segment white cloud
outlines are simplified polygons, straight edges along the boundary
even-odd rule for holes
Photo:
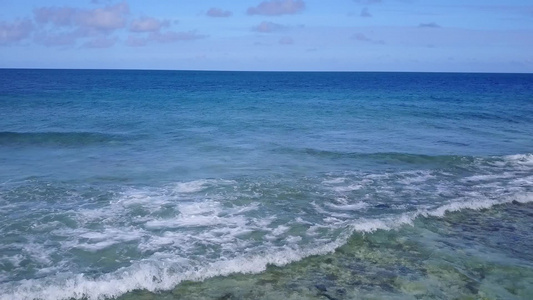
[[[33,14],[34,12],[35,21],[39,24],[45,24],[50,23],[56,26],[71,26],[75,24],[76,20],[76,15],[78,11],[76,9],[68,7],[43,7],[34,9]]]
[[[286,27],[280,24],[275,23],[271,22],[263,21],[257,26],[253,28],[254,31],[264,33],[268,33],[278,31],[280,31],[286,28]]]
[[[69,7],[43,7],[34,9],[34,17],[40,28],[34,37],[36,42],[46,46],[64,46],[75,45],[81,41],[81,47],[90,48],[106,48],[114,46],[119,41],[117,37],[110,38],[116,31],[125,29],[134,34],[129,36],[124,43],[129,46],[145,46],[151,43],[171,43],[181,41],[190,41],[206,37],[193,31],[176,32],[171,30],[163,32],[163,28],[170,27],[172,23],[168,20],[162,20],[148,16],[130,20],[130,10],[126,1],[116,4],[108,5],[104,7],[92,9],[81,9]],[[223,15],[228,15],[223,11],[214,11]],[[96,5],[103,1],[96,1]]]
[[[126,21],[126,16],[129,12],[129,8],[127,3],[123,2],[118,4],[92,10],[81,10],[77,15],[77,24],[82,27],[85,27],[93,29],[106,31],[110,31],[125,27]]]
[[[10,23],[0,22],[0,45],[8,44],[20,41],[25,39],[29,37],[33,31],[34,27],[32,22],[28,20],[20,20]]]
[[[204,35],[200,35],[193,31],[183,32],[167,31],[169,32],[162,33],[158,32],[154,32],[149,35],[148,40],[153,41],[155,41],[161,43],[170,43],[180,41],[190,41],[205,38],[205,36]]]
[[[267,15],[272,16],[288,14],[295,14],[300,12],[305,9],[305,5],[304,1],[300,0],[272,0],[268,1],[264,1],[255,7],[251,7],[247,9],[247,14],[252,15]]]
[[[44,7],[38,8],[33,10],[35,21],[39,26],[35,41],[46,46],[59,46],[74,45],[80,39],[99,37],[98,38],[85,42],[84,47],[96,47],[111,44],[110,39],[104,40],[101,36],[110,35],[116,30],[125,28],[129,12],[129,6],[125,1],[117,4],[94,9],[80,9],[68,7]]]
[[[232,14],[233,13],[229,11],[225,11],[219,8],[211,8],[207,11],[206,15],[210,17],[230,17]]]
[[[111,31],[125,27],[125,26],[129,12],[129,7],[127,3],[123,2],[117,4],[95,9],[79,9],[68,7],[44,7],[35,9],[34,12],[35,21],[39,24],[43,25],[50,24],[60,27],[66,27],[73,26],[85,30]]]
[[[129,30],[132,32],[152,32],[159,31],[161,28],[170,26],[170,22],[167,20],[161,21],[154,18],[149,17],[146,17],[135,20],[133,20],[130,25]]]

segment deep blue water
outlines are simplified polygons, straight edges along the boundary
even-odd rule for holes
[[[335,283],[337,294],[326,295],[339,299],[363,298],[368,294],[383,298],[487,297],[493,299],[528,298],[533,292],[533,240],[531,233],[533,186],[533,74],[372,73],[317,73],[67,70],[0,70],[0,279],[0,299],[100,299],[118,296],[137,298],[136,292],[153,291],[152,297],[193,299],[232,296],[243,298],[278,298],[293,295],[318,299],[333,289],[317,281],[314,260],[339,261]],[[361,249],[372,248],[379,261],[408,268],[411,251],[386,252],[412,240],[419,251],[410,269],[420,270],[408,276],[399,267],[391,272],[392,283],[378,283],[377,275],[361,271],[358,285],[340,280],[355,256],[366,263],[363,270],[376,270],[376,262]],[[258,292],[248,285],[271,275],[276,265],[286,274],[307,274],[300,283],[278,279],[271,290],[237,296],[234,289],[217,296],[216,291],[237,273],[248,273],[239,289]],[[467,285],[452,289],[466,272],[477,284],[475,289]],[[469,253],[466,258],[444,253],[450,244]],[[480,264],[495,272],[475,273],[469,264]],[[382,238],[393,242],[374,247],[370,240]],[[183,283],[208,279],[203,285],[189,287]],[[454,259],[453,273],[441,264]],[[430,259],[419,253],[441,253]],[[512,288],[502,278],[514,278]],[[491,234],[494,240],[480,239]],[[513,227],[511,233],[499,229]],[[350,260],[342,255],[351,252]]]

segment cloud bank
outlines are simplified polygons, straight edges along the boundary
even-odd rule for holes
[[[92,9],[83,9],[65,6],[61,7],[55,6],[33,8],[33,20],[28,19],[5,22],[0,21],[0,45],[4,46],[17,43],[26,39],[31,39],[36,43],[48,47],[69,47],[78,45],[82,48],[108,48],[114,46],[120,41],[118,37],[127,30],[130,34],[124,42],[129,46],[145,46],[151,43],[171,43],[181,41],[189,41],[207,37],[192,31],[183,31],[163,30],[172,25],[170,21],[146,16],[132,19],[129,6],[125,1]],[[207,13],[211,16],[224,17],[230,16],[231,12],[213,8]],[[97,5],[103,1],[92,1]]]
[[[51,24],[60,27],[75,27],[80,30],[85,31],[95,30],[100,31],[111,31],[125,27],[129,11],[129,7],[127,3],[123,2],[117,4],[95,9],[78,9],[67,7],[44,7],[35,9],[34,12],[35,21],[41,25]]]
[[[91,39],[83,44],[82,47],[89,48],[108,48],[115,44],[117,39],[110,37],[115,31],[126,27],[129,14],[129,6],[125,1],[117,4],[94,9],[80,9],[69,7],[44,7],[33,9],[34,19],[38,26],[37,30],[34,37],[35,41],[45,46],[62,46],[75,45],[81,39]]]

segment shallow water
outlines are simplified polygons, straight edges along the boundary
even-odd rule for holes
[[[239,274],[208,279],[203,282],[186,282],[171,291],[156,294],[138,291],[124,296],[119,299],[318,299],[529,299],[533,294],[533,252],[531,247],[533,240],[530,233],[533,228],[530,222],[533,215],[533,204],[512,203],[479,211],[468,211],[450,213],[443,219],[433,217],[416,220],[413,226],[407,225],[392,231],[379,230],[371,234],[354,234],[345,245],[328,254],[310,257],[283,267],[269,266],[266,271],[255,275]]]
[[[533,75],[514,74],[330,73],[275,73],[46,70],[0,70],[0,115],[0,237],[0,299],[100,299],[119,297],[126,299],[259,299],[263,299],[448,298],[528,299],[532,295],[531,232],[533,189]]]

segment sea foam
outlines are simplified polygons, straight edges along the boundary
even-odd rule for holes
[[[130,243],[131,249],[141,257],[124,264],[116,264],[110,272],[92,272],[99,275],[89,276],[90,272],[73,273],[64,265],[54,269],[52,258],[57,255],[52,247],[40,250],[23,252],[24,257],[11,257],[1,258],[15,262],[28,258],[41,263],[44,276],[32,279],[8,280],[0,283],[1,300],[86,298],[91,300],[118,296],[136,289],[155,291],[169,290],[184,280],[199,280],[236,273],[256,273],[264,271],[268,265],[282,266],[309,256],[328,253],[345,244],[353,233],[370,234],[378,230],[394,230],[407,225],[412,225],[417,218],[443,217],[448,213],[467,209],[480,210],[515,201],[522,203],[532,202],[530,166],[527,155],[496,160],[505,164],[503,174],[500,169],[489,169],[450,181],[450,175],[443,175],[438,171],[388,172],[378,174],[344,173],[338,175],[341,180],[329,173],[328,180],[320,178],[315,181],[317,185],[301,185],[300,189],[313,187],[304,194],[312,198],[298,203],[298,194],[291,185],[287,190],[281,190],[277,181],[263,181],[259,184],[250,184],[246,181],[204,180],[188,182],[185,186],[170,184],[157,188],[129,188],[117,193],[104,207],[87,205],[77,210],[69,211],[69,217],[77,222],[77,226],[52,227],[51,234],[60,238],[60,251],[80,250],[95,255],[108,248]],[[358,183],[364,185],[364,193],[357,194],[349,187]],[[239,191],[239,201],[227,201],[228,192]],[[505,179],[505,189],[490,184]],[[446,200],[431,201],[437,192]],[[296,199],[286,199],[287,191],[292,192]],[[256,198],[257,193],[273,198]],[[331,189],[344,186],[348,189]]]
[[[292,243],[280,250],[266,252],[259,255],[243,255],[238,257],[220,260],[199,266],[192,266],[188,269],[180,268],[187,260],[172,258],[162,261],[152,260],[142,261],[131,266],[96,278],[90,278],[80,274],[60,274],[51,278],[23,280],[16,285],[2,287],[1,300],[24,300],[35,299],[50,300],[54,299],[85,298],[91,300],[100,300],[111,297],[116,297],[136,289],[143,289],[154,292],[171,289],[181,282],[187,280],[200,281],[217,276],[224,276],[235,273],[257,273],[265,271],[268,265],[282,266],[313,255],[322,255],[333,251],[346,243],[352,232],[370,233],[379,230],[392,230],[411,223],[418,217],[443,217],[446,213],[469,209],[479,210],[489,208],[496,205],[517,201],[521,203],[528,203],[533,201],[533,193],[525,193],[496,201],[472,201],[451,203],[429,210],[422,210],[397,216],[379,219],[362,219],[351,223],[348,230],[331,242],[302,249]],[[276,231],[285,231],[285,228],[278,227]]]

